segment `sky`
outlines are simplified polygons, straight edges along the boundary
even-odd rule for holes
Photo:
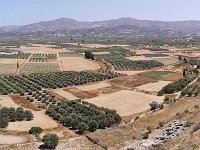
[[[116,19],[122,17],[129,17],[138,19],[170,21],[195,20],[200,20],[200,0],[0,0],[0,26],[7,25],[23,25],[37,22],[41,21],[45,21],[52,20],[60,18],[71,18],[80,21],[95,21],[112,19]]]

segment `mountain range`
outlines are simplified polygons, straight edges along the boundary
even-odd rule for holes
[[[84,22],[82,22],[67,18],[61,18],[56,20],[48,21],[42,21],[40,22],[27,25],[17,26],[14,25],[10,26],[4,26],[0,27],[0,33],[25,33],[41,31],[45,32],[48,31],[66,31],[71,32],[82,31],[92,31],[100,29],[106,31],[115,29],[118,30],[123,28],[124,30],[128,29],[129,30],[138,30],[151,31],[153,30],[157,32],[167,31],[170,32],[174,32],[195,33],[199,33],[200,31],[200,21],[157,21],[145,20],[141,20],[130,18],[124,18],[108,20],[104,21]]]

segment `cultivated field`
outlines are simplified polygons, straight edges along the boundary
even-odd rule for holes
[[[60,96],[69,100],[72,100],[79,99],[79,98],[68,92],[63,90],[64,89],[56,89],[52,90],[54,93],[59,95]]]
[[[150,60],[150,59],[144,56],[133,56],[129,57],[126,57],[127,59],[135,61],[140,60]]]
[[[159,97],[152,95],[142,93],[138,92],[131,91],[125,90],[124,90],[110,94],[102,95],[101,96],[85,100],[96,105],[100,107],[105,107],[110,109],[114,109],[122,116],[128,116],[142,112],[148,109],[149,109],[149,103],[153,102],[151,101],[156,101],[160,103],[163,101],[163,97]]]
[[[52,45],[35,44],[32,44],[32,46],[20,46],[20,48],[14,48],[15,50],[19,50],[26,53],[53,53],[66,51],[68,51],[64,49],[60,49],[52,48]]]
[[[137,53],[138,54],[154,54],[154,52],[149,50],[142,49],[140,50],[130,50]]]
[[[17,62],[19,65],[19,67],[23,64],[25,60],[23,59],[0,59],[0,74],[13,74],[17,71],[18,67],[17,69]]]
[[[150,91],[155,92],[159,92],[164,86],[170,84],[168,83],[172,83],[169,81],[159,81],[155,83],[149,83],[141,86],[135,87],[138,89],[144,91],[149,91],[152,92]]]
[[[86,85],[78,86],[76,88],[83,91],[97,90],[98,89],[107,87],[111,86],[111,85],[105,82],[101,82],[99,83]]]
[[[82,57],[64,57],[60,58],[62,66],[64,71],[77,71],[92,70],[96,70],[100,68],[98,64],[92,61],[87,60]]]
[[[154,60],[161,62],[165,65],[168,65],[173,64],[179,62],[178,58],[172,57],[160,57],[156,58],[151,58]]]
[[[28,62],[30,63],[26,63],[20,71],[21,74],[27,74],[42,73],[56,72],[60,71],[60,67],[58,63],[51,62],[53,63],[48,62],[36,63]]]
[[[28,121],[12,122],[11,121],[6,129],[6,130],[11,131],[28,131],[31,127],[38,126],[44,129],[49,129],[54,128],[58,126],[59,125],[42,111],[35,111],[31,110],[33,114],[34,118],[32,119],[34,120]],[[0,105],[6,107],[12,107],[16,108],[21,106],[17,104],[8,96],[0,96]]]

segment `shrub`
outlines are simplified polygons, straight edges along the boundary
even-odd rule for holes
[[[160,107],[160,103],[159,105],[156,101],[153,101],[153,102],[149,104],[151,108],[149,109],[152,111],[153,111]]]
[[[200,128],[200,122],[195,125],[194,126],[192,130],[192,132],[195,132],[199,130]]]
[[[29,129],[28,133],[30,134],[37,135],[38,135],[43,132],[43,129],[39,127],[31,127],[33,128]]]
[[[42,141],[43,142],[45,147],[49,149],[53,149],[57,147],[55,146],[57,146],[59,141],[59,136],[58,138],[57,134],[52,133],[48,133],[44,135]]]

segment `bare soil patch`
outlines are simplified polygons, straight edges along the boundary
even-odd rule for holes
[[[175,63],[179,62],[178,58],[174,57],[160,57],[158,58],[152,58],[152,59],[160,62],[164,64],[165,65],[175,64]]]
[[[130,57],[126,57],[127,59],[135,61],[140,60],[149,60],[151,59],[144,56],[132,56]]]
[[[121,87],[126,88],[132,88],[145,84],[149,83],[154,82],[154,80],[150,78],[141,76],[142,75],[138,74],[136,75],[130,76],[126,76],[119,78],[114,79],[109,81],[110,84]]]
[[[0,74],[14,74],[17,70],[18,69],[17,66],[17,61],[19,65],[19,67],[23,64],[25,60],[23,59],[0,59]]]
[[[115,70],[114,72],[120,73],[123,74],[130,75],[128,76],[139,74],[145,72],[147,72],[147,70],[137,71],[121,71]]]
[[[159,81],[155,83],[150,83],[140,86],[136,87],[137,89],[147,91],[157,92],[161,90],[162,88],[172,82],[168,81]]]
[[[77,89],[84,91],[96,90],[102,88],[108,87],[111,86],[111,85],[105,82],[100,82],[98,83],[86,85],[76,86]]]
[[[137,53],[138,54],[154,54],[154,52],[149,50],[142,49],[140,50],[130,50]]]
[[[175,73],[174,73],[164,78],[163,79],[163,80],[168,81],[173,81],[171,82],[176,81],[183,78],[183,73],[181,72],[177,72]]]
[[[33,114],[34,118],[32,119],[34,120],[28,121],[10,122],[6,130],[11,131],[28,131],[31,127],[38,126],[44,129],[48,129],[55,128],[58,126],[58,123],[48,116],[42,111],[37,111],[31,110]],[[0,96],[0,105],[6,107],[12,107],[17,108],[21,106],[17,104],[10,98],[12,97],[6,96]]]
[[[32,44],[32,46],[20,46],[20,48],[11,48],[14,49],[19,50],[26,53],[55,53],[59,52],[68,51],[65,49],[61,49],[53,48],[53,46],[51,45],[35,44]]]
[[[80,99],[69,92],[66,91],[62,89],[55,89],[51,91],[55,92],[54,93],[60,96],[69,100],[71,100]]]
[[[156,101],[160,103],[163,101],[163,97],[159,97],[154,95],[146,94],[139,92],[130,91],[126,90],[122,90],[114,93],[103,95],[98,96],[98,97],[87,99],[85,100],[96,105],[100,107],[103,107],[116,110],[122,116],[128,116],[145,111],[145,110],[149,109],[149,103],[153,101]]]
[[[77,71],[92,70],[98,70],[100,67],[96,62],[87,60],[82,57],[63,57],[61,58],[60,58],[62,66],[64,71]]]
[[[91,52],[95,55],[99,55],[106,54],[110,54],[110,52]]]
[[[17,136],[0,134],[0,144],[15,144],[22,143],[26,142],[26,139],[22,138],[24,137]]]
[[[12,122],[11,121],[6,129],[7,130],[16,131],[14,130],[19,131],[28,131],[31,127],[35,127],[36,126],[40,127],[44,129],[48,129],[55,128],[58,126],[58,123],[48,116],[42,111],[32,111],[34,118],[33,120],[29,121]]]
[[[87,99],[91,98],[96,97],[98,96],[98,92],[96,91],[82,91],[78,89],[74,88],[68,88],[63,90],[66,91],[74,95],[80,99]]]
[[[28,101],[27,101],[25,97],[22,97],[18,95],[10,95],[10,96],[14,102],[18,105],[22,106],[22,107],[36,111],[40,111],[39,110],[35,105]]]

